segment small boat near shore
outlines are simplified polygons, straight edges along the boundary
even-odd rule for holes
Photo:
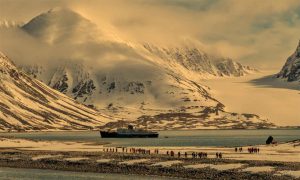
[[[102,138],[158,138],[159,135],[158,132],[149,131],[141,129],[134,129],[132,125],[128,125],[128,127],[127,129],[123,128],[118,129],[115,131],[100,131],[100,134]]]

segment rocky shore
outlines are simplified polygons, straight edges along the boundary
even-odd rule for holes
[[[143,154],[114,153],[108,152],[77,152],[55,151],[37,151],[10,149],[3,148],[0,152],[0,167],[28,168],[45,169],[84,172],[113,173],[131,174],[163,176],[190,179],[296,179],[296,177],[285,174],[281,174],[277,172],[294,171],[300,171],[300,162],[281,162],[241,160],[218,159],[212,158],[204,159],[182,158],[172,157],[159,154],[153,154],[149,155]],[[239,167],[223,169],[215,169],[210,167],[198,168],[196,167],[200,164],[209,164],[222,167],[222,165],[242,165]],[[244,168],[250,167],[261,168],[270,166],[274,168],[272,170],[263,172],[251,172],[243,171]]]

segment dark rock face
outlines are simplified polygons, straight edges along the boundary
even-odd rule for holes
[[[291,68],[290,72],[289,74],[286,70],[287,73],[285,74],[287,78],[287,79],[289,82],[299,80],[300,74],[300,63],[295,64],[297,63],[295,63]]]
[[[287,60],[281,71],[277,74],[277,78],[283,78],[287,80],[288,82],[299,81],[300,81],[300,41],[296,50]]]
[[[109,91],[107,92],[110,92],[116,88],[116,86],[115,82],[112,82],[109,86],[107,90]]]
[[[63,75],[65,76],[62,76],[60,80],[55,83],[52,88],[53,88],[63,93],[66,93],[68,88],[68,82],[67,84],[68,79],[67,75]]]
[[[271,144],[273,141],[273,137],[271,136],[270,135],[266,141],[266,144]]]
[[[77,94],[75,96],[75,98],[80,97],[84,97],[82,96],[88,94],[92,94],[92,93],[96,87],[95,86],[93,80],[88,80],[84,82],[82,81],[76,86],[75,87],[72,91],[73,94]]]
[[[144,93],[144,89],[145,87],[143,83],[139,82],[129,82],[125,88],[124,86],[124,90],[127,92],[131,92],[129,93],[132,94],[138,93],[142,94]]]

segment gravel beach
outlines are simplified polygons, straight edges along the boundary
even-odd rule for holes
[[[9,149],[1,149],[0,156],[0,166],[3,167],[26,168],[47,169],[82,172],[117,173],[128,174],[151,175],[193,179],[273,179],[295,179],[297,178],[289,175],[281,174],[273,175],[278,171],[300,171],[300,163],[290,162],[279,162],[235,160],[219,159],[202,159],[180,158],[170,157],[163,155],[126,154],[120,153],[92,152],[76,152],[42,151],[21,151]],[[187,165],[196,165],[199,164],[211,164],[215,166],[219,165],[242,164],[242,167],[224,170],[218,170],[210,167],[198,168],[186,168]],[[271,171],[250,173],[250,172],[243,171],[243,168],[250,167],[264,167],[269,165],[275,169]],[[152,165],[162,162],[175,162],[180,161],[181,163],[166,166]],[[131,162],[135,161],[138,163],[122,163],[130,161]],[[34,157],[41,157],[39,158],[32,158]]]
[[[177,153],[180,148],[171,148],[176,152],[173,157],[165,153],[168,149],[160,147],[154,147],[140,150],[133,148],[127,148],[127,153],[123,151],[123,147],[119,147],[116,153],[116,147],[108,147],[98,144],[88,144],[72,142],[33,141],[21,139],[16,139],[2,138],[0,141],[0,167],[26,168],[60,170],[66,171],[130,174],[150,176],[161,176],[188,179],[284,179],[299,179],[300,166],[298,150],[299,150],[298,141],[290,142],[292,149],[288,151],[281,152],[282,148],[278,148],[282,154],[291,153],[294,157],[294,161],[278,161],[249,159],[234,159],[235,152],[233,148],[231,155],[223,149],[219,148],[214,149],[206,147],[199,150],[204,152],[208,152],[208,157],[200,158],[192,158],[190,148],[187,149],[189,153],[187,157],[182,154],[179,158]],[[224,158],[216,158],[211,153],[216,150],[224,153]],[[236,156],[243,155],[247,157],[247,152],[242,153],[236,153]],[[262,157],[266,155],[252,154],[249,157],[255,156]],[[156,148],[159,148],[159,153],[155,153]],[[134,151],[129,149],[135,149],[135,153]],[[262,148],[263,151],[267,149]]]

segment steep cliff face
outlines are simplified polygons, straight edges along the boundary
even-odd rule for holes
[[[17,69],[13,63],[4,54],[0,53],[0,112],[0,131],[38,130],[58,130],[91,129],[96,129],[109,121],[109,117],[101,114],[96,111],[78,103],[70,98],[50,88],[39,81],[33,79]]]
[[[289,57],[288,58],[286,62],[281,70],[277,75],[278,78],[283,78],[290,82],[295,81],[300,81],[300,40],[299,43],[294,53]]]

